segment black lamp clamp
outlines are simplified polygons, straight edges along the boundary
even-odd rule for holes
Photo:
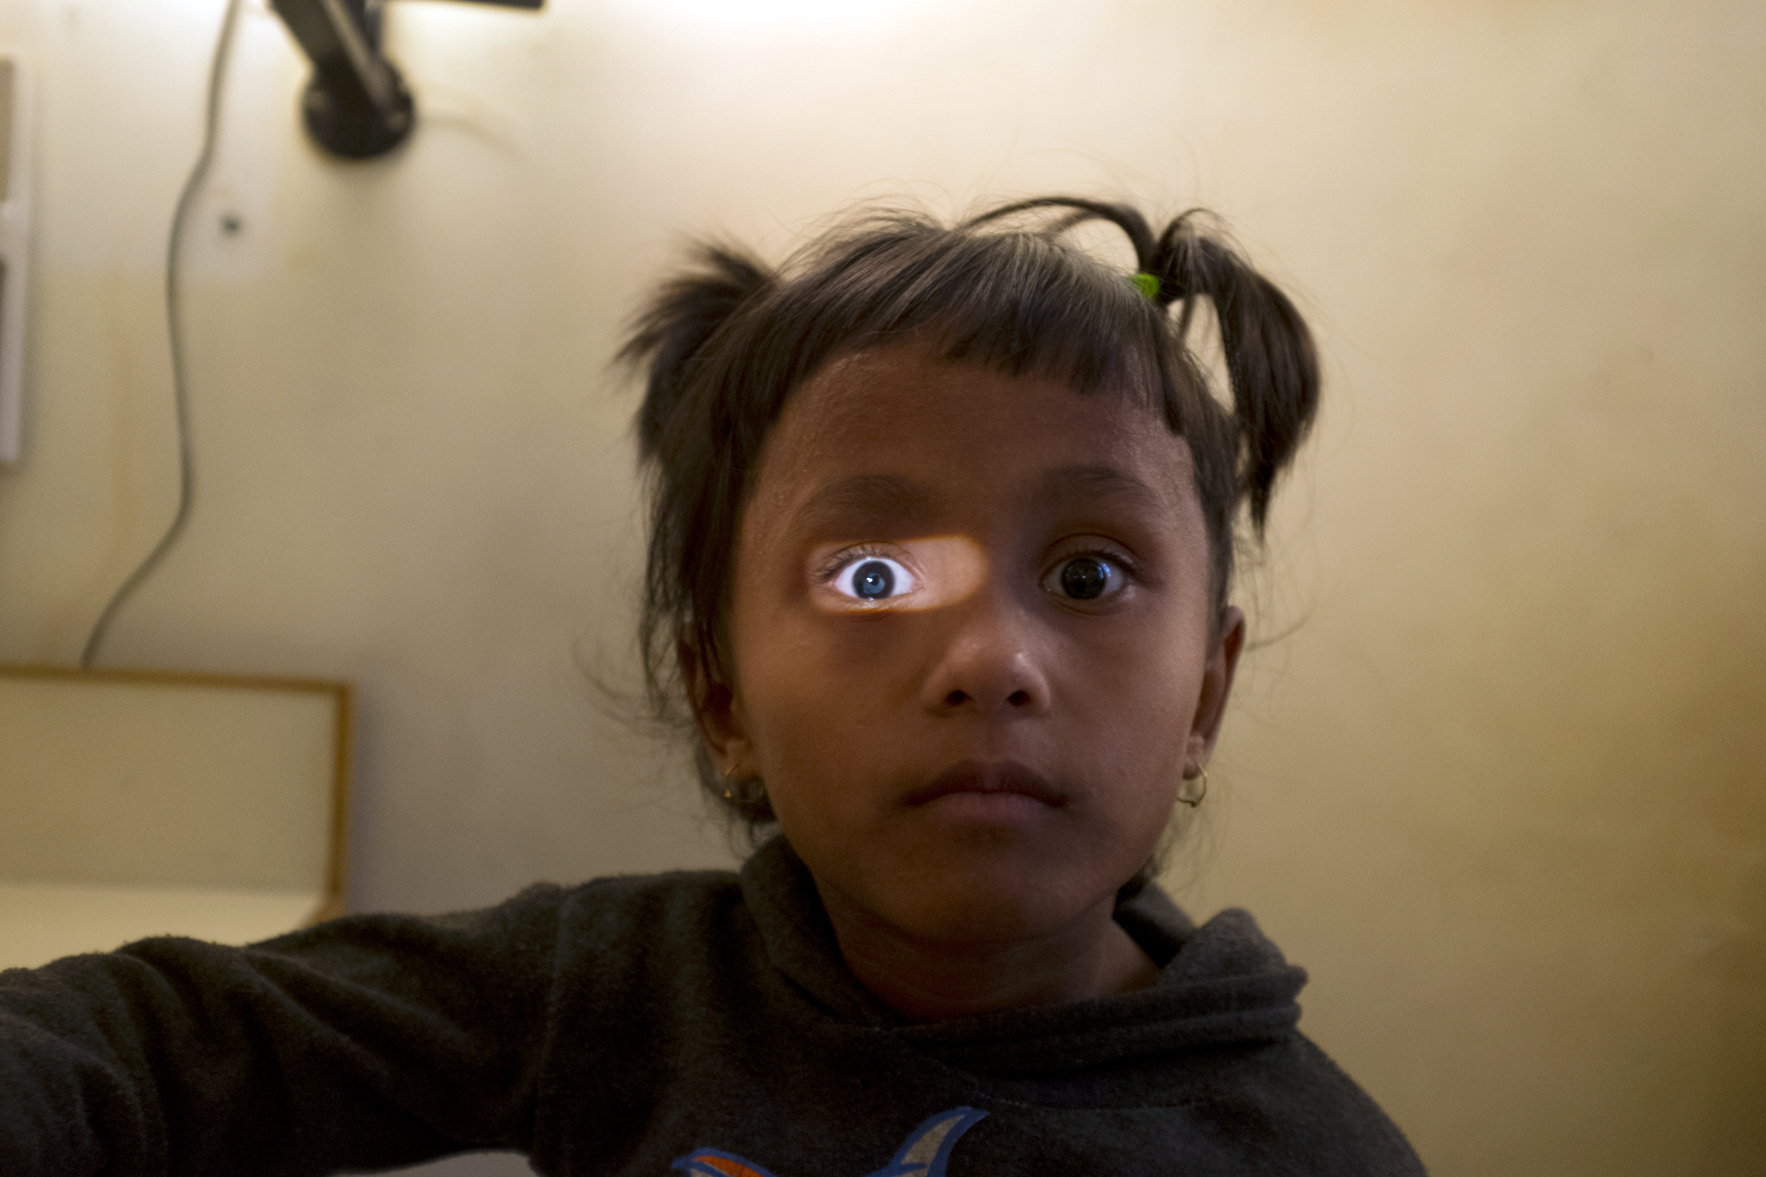
[[[351,159],[367,159],[391,151],[411,133],[416,121],[413,99],[398,71],[380,52],[383,0],[271,0],[271,5],[313,64],[313,73],[302,97],[302,114],[307,129],[317,143],[331,153]],[[507,7],[539,10],[545,0],[472,0]]]

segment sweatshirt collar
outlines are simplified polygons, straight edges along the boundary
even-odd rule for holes
[[[1304,971],[1288,963],[1246,912],[1225,910],[1199,928],[1155,885],[1117,907],[1116,919],[1155,961],[1166,961],[1154,986],[1136,992],[922,1024],[907,1023],[858,983],[843,962],[834,933],[809,872],[782,836],[776,836],[750,858],[741,871],[741,887],[771,965],[835,1018],[890,1031],[955,1066],[994,1073],[1048,1073],[1189,1047],[1275,1041],[1292,1034],[1300,1013],[1295,997],[1306,980]]]

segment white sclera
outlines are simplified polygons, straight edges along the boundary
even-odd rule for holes
[[[820,606],[838,611],[878,609],[917,611],[953,605],[971,595],[984,582],[989,561],[978,543],[968,537],[959,535],[926,537],[888,544],[889,548],[900,552],[900,559],[875,553],[852,558],[813,595]],[[889,597],[869,598],[858,595],[853,582],[860,569],[874,561],[888,566],[895,580]],[[811,556],[812,565],[823,562],[849,544],[821,546]]]
[[[858,601],[873,602],[885,602],[914,591],[918,585],[913,573],[896,560],[877,555],[869,555],[856,558],[843,567],[832,582],[837,591]],[[860,592],[857,582],[861,571],[874,564],[881,564],[887,567],[893,579],[888,596],[869,596]]]

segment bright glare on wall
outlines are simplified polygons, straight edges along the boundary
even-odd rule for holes
[[[868,26],[897,15],[911,8],[928,6],[926,0],[761,0],[625,0],[626,7],[653,17],[725,30],[749,28],[760,29],[818,28]]]

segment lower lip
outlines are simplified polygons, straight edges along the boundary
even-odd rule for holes
[[[1050,812],[1052,807],[1032,797],[1020,793],[963,791],[942,795],[926,803],[926,807],[947,820],[984,824],[1018,824]]]

